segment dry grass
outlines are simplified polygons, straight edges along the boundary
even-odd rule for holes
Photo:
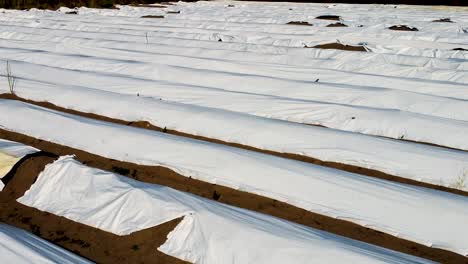
[[[8,83],[9,91],[11,94],[15,95],[15,91],[17,78],[13,75],[11,66],[8,60],[6,63],[6,68],[5,75],[7,79]]]

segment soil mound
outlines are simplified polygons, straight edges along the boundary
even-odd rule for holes
[[[341,17],[340,16],[332,15],[323,15],[316,17],[316,19],[329,20],[340,21]]]
[[[340,22],[336,22],[338,23],[333,23],[326,26],[327,27],[348,27],[348,26]]]
[[[396,25],[389,27],[390,30],[401,31],[419,31],[418,29],[414,27],[410,27],[406,25]]]
[[[302,25],[307,26],[311,26],[313,25],[308,22],[304,21],[291,21],[286,24],[291,25]]]
[[[146,15],[144,16],[140,17],[142,18],[164,18],[164,16],[160,15]]]
[[[306,48],[311,48],[330,49],[342,50],[351,51],[360,51],[367,52],[367,49],[363,46],[358,46],[346,45],[339,43],[327,43],[329,44],[324,44],[318,45],[311,47],[307,47],[306,45]]]

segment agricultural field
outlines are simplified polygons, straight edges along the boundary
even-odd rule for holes
[[[4,263],[378,263],[468,263],[468,7],[219,1],[118,5],[108,9],[76,8],[13,10],[0,8],[0,251]]]

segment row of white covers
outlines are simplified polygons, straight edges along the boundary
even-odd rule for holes
[[[289,222],[270,216],[226,205],[159,185],[144,183],[108,172],[88,167],[76,161],[70,156],[65,156],[48,165],[24,196],[17,200],[21,203],[83,223],[116,234],[123,235],[155,226],[180,217],[184,218],[169,235],[167,241],[159,247],[160,251],[178,258],[195,263],[309,263],[313,262],[330,263],[430,263],[422,259],[381,248]]]
[[[204,142],[152,131],[94,120],[54,111],[16,101],[0,100],[0,111],[6,115],[0,115],[0,127],[41,139],[68,146],[108,158],[146,165],[167,167],[184,176],[264,196],[291,204],[304,209],[332,217],[343,219],[425,245],[453,251],[463,255],[468,255],[468,231],[465,227],[468,220],[468,197],[405,184],[401,184],[306,163],[212,143]]]

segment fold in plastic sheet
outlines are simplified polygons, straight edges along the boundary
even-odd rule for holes
[[[332,263],[430,263],[425,260],[299,225],[270,216],[230,206],[158,185],[144,183],[108,172],[84,166],[69,156],[64,156],[46,167],[31,188],[19,199],[21,203],[77,221],[116,234],[123,235],[148,228],[180,217],[184,217],[177,227],[168,235],[168,240],[158,249],[166,254],[195,263],[294,263],[298,264],[311,262]]]
[[[3,223],[0,223],[0,253],[1,263],[16,264],[28,264],[32,263],[37,264],[50,264],[54,263],[61,264],[87,264],[91,262],[34,235],[25,231]]]

